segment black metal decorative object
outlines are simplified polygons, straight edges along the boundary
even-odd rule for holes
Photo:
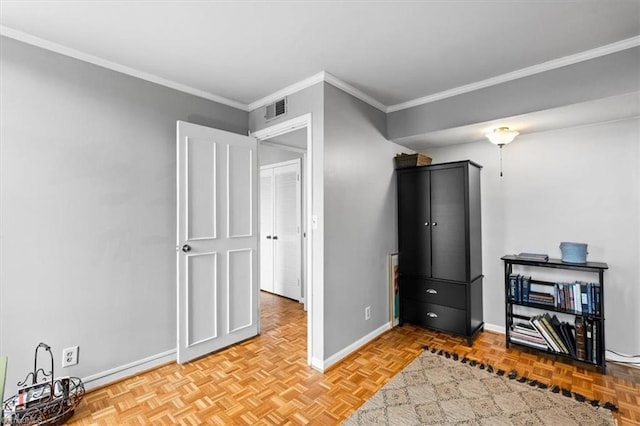
[[[16,384],[20,388],[17,394],[9,398],[3,402],[3,425],[46,425],[55,426],[63,424],[73,415],[75,409],[83,398],[85,392],[84,385],[78,377],[68,377],[54,378],[54,361],[50,346],[41,343],[35,348],[34,361],[34,368],[32,372],[28,373],[24,380]],[[40,348],[49,353],[51,367],[48,372],[43,368],[39,367],[38,359]]]

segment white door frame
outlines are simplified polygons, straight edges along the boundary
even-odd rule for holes
[[[312,202],[313,198],[313,172],[312,131],[312,121],[311,114],[309,113],[251,133],[251,136],[258,139],[258,151],[263,142],[274,137],[279,136],[294,131],[306,128],[307,137],[306,158],[304,175],[306,196],[305,199],[306,206],[305,213],[305,229],[306,237],[304,243],[306,248],[305,289],[305,301],[307,308],[307,364],[317,368],[320,366],[313,366],[312,358],[314,342],[318,342],[318,346],[322,348],[321,336],[315,336],[313,333],[313,327],[314,315],[312,307],[313,305],[312,301],[314,296],[313,269],[313,245],[312,218],[313,206]]]

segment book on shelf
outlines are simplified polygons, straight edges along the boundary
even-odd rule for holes
[[[541,320],[542,316],[538,315],[531,318],[530,321],[533,326],[537,329],[546,342],[551,351],[557,352],[561,352],[561,350],[551,335],[550,331],[544,326]]]
[[[534,345],[539,348],[546,350],[550,349],[549,347],[544,339],[537,339],[527,335],[523,335],[514,331],[510,333],[510,339],[518,343],[526,343]]]
[[[528,296],[528,302],[535,303],[543,304],[551,306],[555,306],[556,304],[554,296],[548,293],[544,293],[529,291]]]
[[[592,288],[594,293],[593,298],[594,314],[597,315],[601,315],[601,292],[600,283],[593,283],[593,284]]]
[[[576,283],[573,283],[572,287],[573,293],[573,298],[574,304],[573,308],[578,314],[582,314],[581,295],[579,285],[576,285]]]
[[[536,328],[532,326],[529,322],[516,322],[511,328],[515,330],[523,333],[542,338]]]
[[[529,340],[527,339],[523,339],[515,335],[510,335],[510,341],[516,343],[524,345],[533,347],[537,349],[545,350],[549,350],[549,348],[547,344]]]
[[[548,305],[578,314],[593,315],[599,315],[600,309],[600,284],[596,283],[584,283],[580,282],[566,283],[561,282],[544,284],[532,281],[530,276],[511,274],[509,277],[509,294],[510,300],[517,302],[528,302]]]
[[[576,281],[572,283],[560,282],[553,284],[554,291],[555,305],[557,308],[572,312],[581,315],[600,315],[601,308],[600,303],[600,293],[601,291],[599,283],[593,283]],[[540,292],[539,288],[532,285],[531,291],[535,293]]]
[[[584,318],[585,326],[585,349],[586,347],[585,356],[585,360],[589,361],[593,361],[592,355],[593,351],[593,324],[589,319]]]
[[[588,283],[580,282],[576,282],[576,284],[580,289],[580,294],[581,312],[589,314],[591,313],[590,310],[591,310],[589,292],[590,285]]]
[[[567,334],[566,323],[563,322],[561,323],[556,315],[554,315],[550,318],[550,322],[561,342],[566,354],[571,356],[575,356],[575,349],[571,342],[571,340]]]
[[[565,343],[563,339],[559,336],[559,331],[555,325],[559,323],[557,317],[553,318],[547,313],[541,315],[541,321],[543,325],[549,330],[551,337],[555,342],[558,348],[560,349],[559,352],[566,354],[571,354]]]
[[[549,258],[550,257],[546,254],[538,253],[534,253],[522,252],[516,255],[517,259],[536,261],[547,262]]]
[[[524,338],[529,338],[536,341],[544,341],[544,339],[536,329],[532,327],[528,328],[523,325],[516,324],[511,327],[511,332],[516,335],[520,336]]]
[[[592,361],[594,362],[598,362],[597,350],[599,337],[598,324],[597,322],[593,322],[592,339]]]
[[[521,301],[524,302],[529,302],[529,298],[530,286],[531,277],[529,276],[521,276]]]
[[[570,352],[570,355],[575,358],[576,354],[575,339],[573,335],[573,327],[566,322],[562,322],[559,327],[562,334],[562,336],[565,341]]]
[[[575,318],[575,330],[576,352],[576,357],[580,360],[586,360],[586,344],[585,340],[586,334],[585,326],[583,318],[579,316]]]
[[[549,348],[544,338],[540,334],[535,327],[534,327],[529,323],[516,323],[511,326],[509,336],[510,334],[510,340],[522,344],[529,344],[539,349],[548,350]]]
[[[530,318],[529,322],[536,330],[547,345],[549,350],[555,352],[571,356],[576,358],[576,349],[575,338],[573,334],[574,326],[565,322],[560,322],[556,315],[551,316],[547,313]],[[514,326],[512,329],[516,336],[522,340],[523,336],[517,332],[518,327]],[[534,338],[529,339],[541,343]]]
[[[517,274],[512,274],[510,275],[509,276],[509,299],[513,301],[519,301],[518,296],[518,285],[519,275]]]
[[[556,307],[562,309],[564,309],[564,283],[559,282],[555,284],[556,300]]]

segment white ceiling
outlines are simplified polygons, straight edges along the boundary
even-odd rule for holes
[[[69,1],[0,1],[0,23],[3,34],[65,47],[107,63],[214,98],[221,97],[245,109],[251,104],[324,70],[387,107],[398,107],[413,100],[430,96],[638,36],[640,32],[640,0],[578,0],[357,1]]]

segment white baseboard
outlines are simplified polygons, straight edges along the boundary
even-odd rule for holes
[[[357,350],[361,347],[377,337],[383,333],[391,329],[391,323],[389,322],[382,326],[363,337],[330,357],[322,361],[321,370],[322,372],[331,366]]]
[[[485,323],[484,329],[490,331],[502,334],[506,334],[506,330],[504,326],[502,326],[491,324]]]
[[[320,372],[324,372],[324,365],[323,360],[322,360],[318,358],[312,357],[311,362],[311,367]]]
[[[86,377],[82,379],[86,390],[89,390],[106,385],[150,369],[160,366],[169,362],[176,361],[176,350],[172,349],[165,352],[153,355],[146,358]]]
[[[172,349],[149,357],[86,377],[82,379],[86,390],[89,390],[109,384],[150,369],[163,365],[167,363],[176,361],[176,350]],[[392,328],[391,323],[387,323],[375,330],[328,358],[324,360],[313,358],[311,363],[313,368],[321,372],[343,359],[385,332]],[[505,334],[505,327],[491,324],[485,323],[485,330]]]

